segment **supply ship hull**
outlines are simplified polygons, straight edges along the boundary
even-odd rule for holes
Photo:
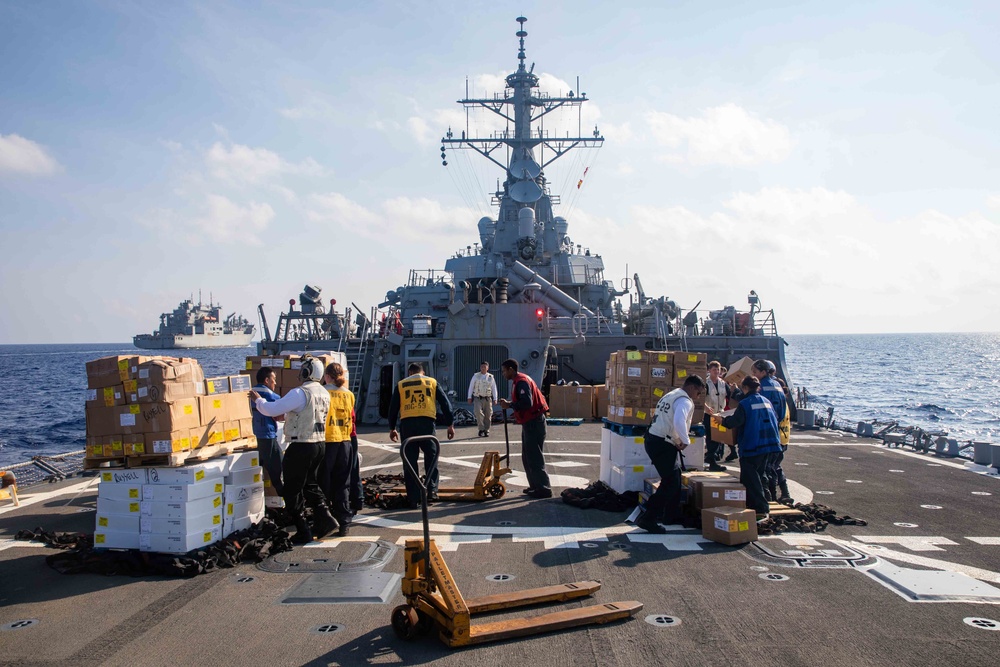
[[[154,349],[158,350],[245,347],[251,344],[253,337],[253,333],[211,334],[171,335],[141,334],[133,337],[134,346],[141,349]]]
[[[197,304],[191,299],[183,301],[171,312],[161,314],[159,328],[151,334],[138,334],[133,337],[133,343],[136,348],[160,350],[243,347],[250,345],[255,329],[254,325],[235,313],[223,317],[221,305],[210,302],[207,306],[201,302],[200,295]]]

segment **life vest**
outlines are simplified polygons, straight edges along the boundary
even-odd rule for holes
[[[252,427],[254,435],[258,438],[263,439],[273,439],[277,437],[277,428],[275,420],[260,413],[251,402],[252,422]],[[253,388],[259,395],[269,401],[274,401],[281,397],[264,385],[255,385]]]
[[[514,379],[511,395],[511,403],[515,402],[516,398],[515,395],[517,384],[522,381],[528,383],[531,393],[532,404],[527,410],[521,411],[515,410],[513,414],[515,422],[519,424],[523,424],[533,420],[546,413],[549,409],[546,401],[542,393],[534,381],[528,376],[522,373],[517,373]]]
[[[685,399],[693,404],[690,397],[683,388],[677,388],[660,398],[653,412],[653,420],[648,430],[649,433],[669,441],[676,443],[684,441],[675,432],[673,423],[676,403]],[[690,423],[688,423],[688,429],[690,429]]]
[[[436,394],[437,384],[435,379],[420,375],[414,375],[398,382],[398,390],[400,398],[400,419],[415,417],[428,417],[435,420],[437,411],[436,400]]]
[[[787,412],[787,407],[784,392],[779,383],[775,379],[768,377],[760,379],[760,394],[771,402],[777,418],[779,422],[783,420]]]
[[[715,412],[720,412],[726,409],[728,393],[728,385],[721,376],[717,382],[713,382],[708,375],[706,378],[707,391],[706,398],[706,406],[711,408]]]
[[[355,407],[355,397],[353,393],[345,388],[332,385],[326,385],[330,399],[330,407],[326,423],[325,438],[326,442],[344,442],[350,440],[353,426],[352,417]]]
[[[306,396],[306,404],[299,412],[291,412],[286,415],[284,431],[291,442],[325,442],[326,423],[330,405],[330,399],[329,392],[316,381],[307,381],[300,387]]]
[[[489,374],[476,373],[474,377],[473,390],[473,397],[486,397],[495,398],[493,395],[493,387],[492,376]]]
[[[739,450],[741,456],[753,456],[763,454],[781,452],[777,417],[770,401],[760,394],[755,393],[742,400],[740,404],[744,409],[746,419],[739,440]]]

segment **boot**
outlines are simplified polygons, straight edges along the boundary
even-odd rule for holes
[[[290,541],[294,544],[306,544],[313,541],[313,536],[308,523],[303,516],[299,515],[295,520],[296,532]]]
[[[315,535],[318,540],[323,537],[338,527],[338,523],[332,515],[327,507],[317,507],[314,513],[314,519]]]
[[[730,454],[723,460],[726,462],[730,462],[735,461],[739,458],[736,451],[734,447],[730,447]]]
[[[775,502],[777,498],[777,491],[775,482],[771,480],[768,480],[768,484],[766,492],[766,499],[770,502]]]
[[[787,481],[784,481],[779,483],[781,494],[777,502],[790,506],[794,504],[794,500],[790,496],[788,488]]]

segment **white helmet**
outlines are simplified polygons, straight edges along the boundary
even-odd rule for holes
[[[321,381],[325,370],[321,360],[315,358],[310,356],[305,356],[302,360],[300,372],[300,380],[305,381]]]

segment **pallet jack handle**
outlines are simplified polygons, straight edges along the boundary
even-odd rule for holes
[[[502,408],[503,421],[506,447],[506,453],[504,457],[500,460],[504,462],[510,467],[510,445],[508,427],[508,422],[506,410],[505,408]]]
[[[419,558],[425,562],[425,570],[428,581],[432,578],[429,558],[430,548],[428,505],[428,486],[433,474],[437,469],[437,460],[427,473],[422,482],[418,471],[410,461],[406,454],[409,448],[416,446],[425,441],[434,443],[440,452],[440,441],[433,435],[417,435],[408,438],[400,444],[400,453],[405,466],[409,469],[415,480],[419,481],[421,492],[421,505],[424,539],[422,552]]]

